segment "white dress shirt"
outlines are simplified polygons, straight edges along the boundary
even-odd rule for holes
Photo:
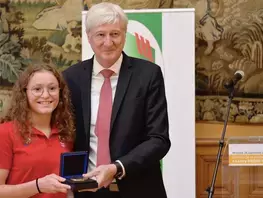
[[[89,155],[88,172],[92,170],[96,167],[97,155],[97,148],[98,138],[95,133],[95,127],[97,118],[97,114],[99,105],[100,91],[104,81],[104,78],[100,72],[105,68],[100,65],[97,61],[95,56],[94,58],[92,75],[91,88],[91,112],[90,133],[90,151]],[[119,59],[110,67],[108,69],[112,70],[114,73],[110,78],[112,90],[112,101],[114,101],[114,98],[116,90],[118,79],[120,69],[123,57],[122,54]]]

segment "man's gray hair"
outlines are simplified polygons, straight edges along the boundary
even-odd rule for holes
[[[92,6],[91,7],[88,11],[86,17],[86,23],[85,21],[86,30],[87,34],[92,28],[97,27],[104,24],[113,24],[118,23],[118,22],[122,24],[125,31],[127,31],[128,18],[127,17],[122,8],[118,5],[112,3],[105,2],[97,4],[96,4]]]

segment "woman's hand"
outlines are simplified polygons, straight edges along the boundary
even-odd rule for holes
[[[44,177],[38,179],[38,183],[39,189],[42,193],[59,193],[57,192],[68,193],[66,192],[72,188],[68,185],[62,183],[60,183],[65,181],[65,178],[63,178],[55,174],[51,174]]]

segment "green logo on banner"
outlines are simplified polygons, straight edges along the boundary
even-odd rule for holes
[[[127,15],[129,19],[127,35],[126,36],[126,42],[124,50],[127,54],[131,56],[148,60],[157,64],[163,68],[162,45],[162,13],[128,13]]]
[[[147,40],[143,37],[139,36],[139,33],[135,33],[135,36],[128,32],[126,36],[126,46],[128,46],[128,48],[127,49],[123,49],[130,55],[134,57],[145,59],[150,61],[155,62],[155,50],[150,44],[148,40]]]

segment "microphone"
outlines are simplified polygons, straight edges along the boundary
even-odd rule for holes
[[[233,88],[237,83],[237,82],[241,80],[244,76],[245,75],[243,71],[239,70],[237,71],[236,71],[233,78],[227,81],[224,85],[225,88],[230,89],[228,88]]]

